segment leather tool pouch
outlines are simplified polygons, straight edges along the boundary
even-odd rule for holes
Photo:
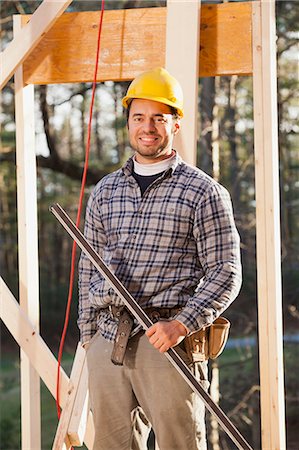
[[[189,358],[194,363],[208,360],[209,358],[214,359],[218,357],[222,353],[228,338],[230,323],[225,317],[219,317],[209,326],[195,332],[185,338],[185,348]]]
[[[214,322],[209,328],[209,358],[213,359],[217,358],[223,351],[227,341],[229,333],[230,323],[227,319],[223,317],[218,317]]]
[[[126,308],[123,308],[119,315],[119,322],[116,337],[111,356],[111,360],[113,364],[118,365],[123,365],[123,362],[128,341],[131,331],[133,327],[133,319],[129,312],[128,312]]]

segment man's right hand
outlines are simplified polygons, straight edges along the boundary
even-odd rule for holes
[[[158,350],[162,353],[179,344],[184,338],[187,335],[188,331],[184,325],[180,322],[174,319],[175,320],[165,321],[162,320],[155,323],[146,331],[146,335],[149,339],[149,342]]]

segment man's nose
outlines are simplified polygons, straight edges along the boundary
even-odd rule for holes
[[[151,118],[149,118],[144,120],[143,125],[144,130],[148,132],[152,132],[156,130],[156,128],[154,120]]]

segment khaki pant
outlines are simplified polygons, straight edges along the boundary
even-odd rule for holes
[[[91,407],[93,413],[95,429],[95,435],[94,450],[147,450],[147,440],[150,429],[148,422],[152,425],[156,439],[156,446],[161,450],[206,450],[205,427],[205,410],[203,402],[190,388],[181,376],[164,355],[160,353],[150,344],[144,333],[140,333],[129,340],[123,366],[114,366],[110,360],[113,344],[103,339],[98,332],[92,340],[87,352],[87,359],[89,374],[89,384]],[[206,363],[198,363],[193,372],[197,379],[201,379],[204,387],[208,388]],[[186,353],[180,348],[176,349],[186,361]]]

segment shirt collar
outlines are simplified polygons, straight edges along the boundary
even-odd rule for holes
[[[134,166],[134,162],[133,161],[134,155],[128,159],[122,168],[122,171],[124,175],[128,176],[132,175]],[[174,150],[175,152],[175,156],[172,161],[172,163],[168,170],[167,169],[167,173],[171,174],[175,173],[174,172],[177,168],[182,162],[182,159],[176,150]]]

